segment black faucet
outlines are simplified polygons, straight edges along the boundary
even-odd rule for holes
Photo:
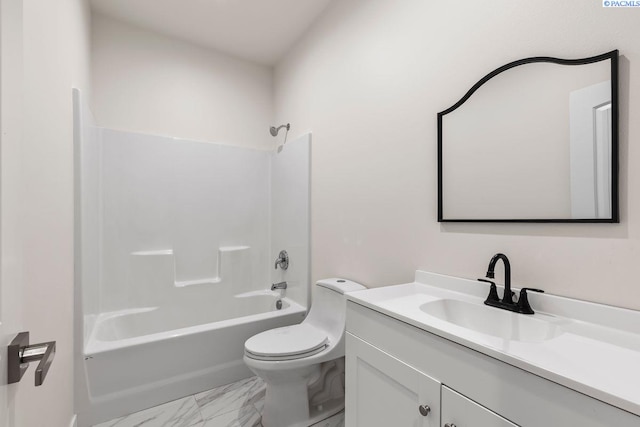
[[[503,253],[499,253],[494,255],[490,261],[486,275],[487,278],[493,279],[495,275],[494,271],[496,263],[500,260],[502,260],[504,265],[505,276],[504,285],[504,292],[503,297],[501,302],[504,304],[513,304],[511,286],[511,274],[510,263],[507,257]]]
[[[499,253],[491,258],[486,275],[487,278],[492,279],[495,277],[495,266],[499,259],[503,261],[505,271],[504,290],[502,301],[500,300],[497,292],[497,288],[494,282],[484,279],[477,280],[490,283],[490,292],[484,304],[495,307],[524,314],[535,314],[529,304],[527,295],[527,291],[540,292],[544,292],[543,290],[531,288],[522,288],[520,292],[520,296],[517,303],[513,303],[513,294],[511,290],[511,272],[510,263],[506,255]]]

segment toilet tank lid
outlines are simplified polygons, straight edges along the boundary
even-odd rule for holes
[[[327,279],[323,279],[316,282],[316,285],[324,287],[332,290],[341,294],[356,291],[368,289],[366,287],[360,284],[346,279],[338,278],[329,278]]]

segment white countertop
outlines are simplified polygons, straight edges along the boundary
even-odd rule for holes
[[[640,312],[545,294],[530,294],[529,299],[536,313],[530,317],[556,325],[563,332],[548,340],[529,342],[501,338],[462,327],[425,313],[420,308],[423,304],[441,299],[453,299],[482,305],[490,285],[477,281],[418,271],[415,282],[411,283],[352,292],[347,295],[348,300],[362,305],[537,375],[632,413],[640,416]],[[493,310],[501,309],[486,307]]]

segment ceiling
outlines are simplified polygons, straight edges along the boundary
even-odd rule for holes
[[[331,0],[90,0],[93,10],[140,27],[159,32],[261,64],[274,65],[319,16]]]

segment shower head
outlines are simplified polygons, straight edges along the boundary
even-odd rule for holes
[[[284,127],[285,127],[288,132],[290,129],[290,125],[288,122],[286,125],[282,125],[276,128],[275,126],[270,127],[270,134],[275,137],[276,136],[277,136],[280,129]]]

